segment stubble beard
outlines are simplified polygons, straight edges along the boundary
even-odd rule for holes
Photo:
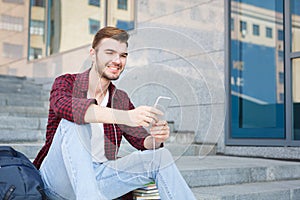
[[[117,76],[111,75],[110,76],[107,72],[106,74],[106,69],[109,68],[109,65],[106,65],[104,69],[100,72],[99,72],[101,77],[106,79],[110,81],[118,80],[123,71],[122,69],[119,74]],[[98,67],[100,68],[99,65]]]
[[[120,76],[119,74],[117,77],[113,77],[108,75],[104,72],[102,75],[102,77],[106,79],[111,81],[118,80]]]

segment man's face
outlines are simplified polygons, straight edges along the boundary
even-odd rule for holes
[[[117,80],[124,69],[126,63],[127,57],[127,47],[126,43],[120,42],[114,39],[109,38],[105,38],[101,40],[101,41],[95,49],[95,59],[96,69],[101,77],[105,78],[109,80]]]

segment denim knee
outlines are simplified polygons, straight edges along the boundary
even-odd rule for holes
[[[65,119],[62,119],[59,126],[63,131],[63,136],[65,136],[67,134],[77,134],[75,135],[79,137],[79,139],[90,139],[91,137],[91,129],[90,124],[77,124],[73,122],[69,121]]]
[[[158,148],[160,149],[148,150],[139,154],[143,157],[142,159],[144,163],[146,168],[151,166],[152,170],[158,170],[162,168],[166,167],[174,163],[174,160],[169,150],[165,148]]]
[[[172,155],[168,149],[164,148],[161,148],[156,150],[159,156],[159,159],[160,167],[165,167],[169,165],[174,163],[174,159],[173,159]]]

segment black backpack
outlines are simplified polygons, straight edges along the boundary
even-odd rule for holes
[[[46,200],[47,198],[44,192],[44,185],[39,172],[35,167],[31,161],[23,154],[15,150],[11,147],[7,146],[0,146],[0,199],[3,200]]]

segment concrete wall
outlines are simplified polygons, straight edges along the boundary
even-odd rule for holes
[[[143,0],[138,2],[137,29],[131,35],[129,50],[129,58],[126,70],[121,79],[116,83],[120,88],[124,88],[132,98],[136,105],[140,105],[144,104],[153,105],[157,96],[163,95],[172,97],[171,107],[168,110],[166,118],[171,121],[175,122],[175,129],[180,130],[192,130],[196,132],[195,141],[201,143],[215,143],[219,141],[219,150],[222,150],[224,143],[225,95],[224,84],[224,1],[219,0],[211,1],[181,1],[177,0],[165,2],[158,0]]]
[[[115,83],[121,88],[128,92],[136,106],[144,104],[153,105],[157,97],[161,95],[172,97],[171,105],[166,116],[167,120],[174,121],[175,130],[182,130],[195,131],[195,141],[201,143],[219,143],[218,147],[220,152],[224,147],[225,94],[224,85],[224,0],[190,0],[186,1],[174,0],[170,1],[154,0],[137,0],[137,18],[136,29],[130,32],[131,36],[129,43],[129,55],[126,69],[121,78]],[[31,62],[24,60],[13,62],[1,68],[8,73],[13,71],[14,75],[33,77],[41,81],[50,79],[63,73],[82,71],[90,66],[90,60],[88,54],[90,46],[88,45],[70,51]]]

